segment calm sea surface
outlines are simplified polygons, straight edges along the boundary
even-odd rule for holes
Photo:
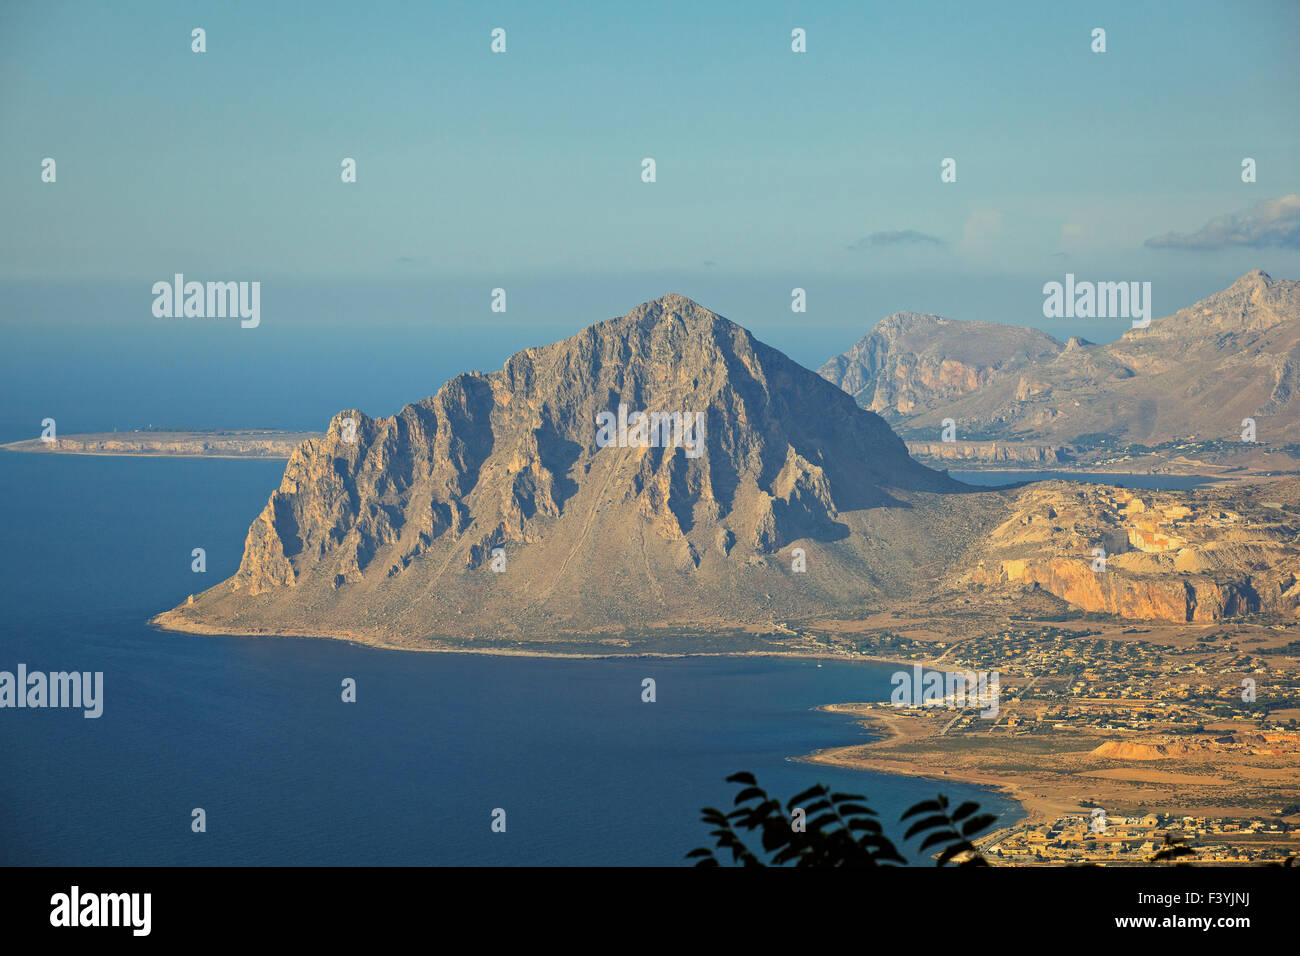
[[[391,652],[326,640],[182,636],[154,631],[145,620],[236,569],[247,526],[283,473],[279,462],[108,458],[0,453],[0,669],[104,671],[103,716],[87,720],[76,710],[0,709],[0,863],[76,865],[175,864],[675,864],[708,838],[698,808],[729,805],[735,789],[722,778],[744,768],[783,800],[816,782],[867,795],[886,822],[940,787],[954,799],[973,797],[1009,821],[1021,816],[1016,804],[976,788],[810,766],[788,759],[821,747],[867,739],[849,719],[812,711],[819,703],[888,699],[890,666],[715,658],[573,661]],[[345,676],[357,680],[358,702],[342,704],[339,685]],[[642,678],[657,680],[657,703],[640,701]],[[189,570],[195,546],[207,551],[207,574]],[[207,833],[191,833],[191,810],[206,810]],[[490,832],[493,809],[506,809],[507,833]]]

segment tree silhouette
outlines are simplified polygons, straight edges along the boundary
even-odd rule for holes
[[[767,795],[750,772],[738,772],[725,779],[742,787],[734,800],[736,809],[727,814],[709,806],[700,811],[719,852],[729,852],[732,863],[746,866],[865,867],[906,863],[861,795],[833,792],[820,783],[790,799],[784,813],[779,801]],[[996,820],[994,814],[979,814],[979,804],[967,801],[949,813],[947,797],[940,795],[934,800],[923,801],[906,810],[899,822],[918,816],[905,833],[904,840],[925,833],[920,851],[942,846],[936,865],[983,866],[990,865],[969,840]],[[716,867],[722,865],[712,847],[699,847],[685,855],[701,867]],[[741,833],[758,834],[761,850],[751,849]]]
[[[1152,857],[1152,862],[1161,862],[1173,860],[1186,856],[1194,856],[1197,852],[1185,843],[1180,834],[1176,841],[1170,832],[1165,832],[1162,849],[1156,851]],[[1184,863],[1176,865],[1189,865]]]

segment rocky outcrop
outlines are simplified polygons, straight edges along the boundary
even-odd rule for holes
[[[1073,460],[1073,450],[1069,446],[1023,442],[1012,442],[930,441],[910,440],[905,443],[913,456],[927,463],[958,463],[967,462],[1046,465],[1064,464]]]
[[[992,576],[985,572],[976,576],[977,582],[998,584],[1015,583],[1039,586],[1078,608],[1133,620],[1192,621],[1214,621],[1259,611],[1262,605],[1247,576],[1239,581],[1219,582],[1210,577],[1160,574],[1129,574],[1120,562],[1108,561],[1106,571],[1094,570],[1092,557],[1084,558],[1055,558],[1045,561],[1014,560],[1001,562],[998,572]]]
[[[978,587],[1040,588],[1081,609],[1130,619],[1181,622],[1216,621],[1262,611],[1293,617],[1300,608],[1300,552],[1297,548],[1297,529],[1287,512],[1251,508],[1244,492],[1227,507],[1224,499],[1240,493],[1211,489],[1186,493],[1152,492],[1044,481],[1021,490],[1010,518],[991,533],[984,553],[966,580]],[[1300,494],[1300,486],[1289,482],[1287,486],[1291,495]]]
[[[1128,761],[1144,761],[1159,760],[1186,756],[1193,753],[1210,751],[1208,746],[1197,746],[1184,742],[1171,742],[1149,743],[1118,741],[1107,741],[1089,752],[1091,756]]]
[[[1213,736],[1166,738],[1141,741],[1106,741],[1091,751],[1089,755],[1123,761],[1146,761],[1237,752],[1253,755],[1276,755],[1300,753],[1300,734],[1292,732],[1272,732],[1268,733],[1232,733]]]

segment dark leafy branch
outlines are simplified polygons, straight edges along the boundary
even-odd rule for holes
[[[862,795],[833,792],[820,783],[791,798],[784,809],[760,787],[752,774],[741,772],[728,776],[727,781],[741,786],[729,813],[710,807],[700,811],[716,846],[696,848],[686,855],[702,867],[721,866],[720,855],[736,865],[753,866],[838,867],[869,867],[906,864]],[[941,795],[934,800],[920,802],[903,814],[901,820],[917,817],[904,835],[904,840],[925,833],[920,850],[938,847],[937,865],[988,866],[987,861],[969,840],[996,820],[992,814],[978,814],[979,804],[967,801],[949,814],[947,799]],[[759,849],[751,848],[745,837],[758,839]]]

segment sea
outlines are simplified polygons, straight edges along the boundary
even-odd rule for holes
[[[0,453],[0,506],[5,545],[0,573],[0,670],[103,672],[102,716],[88,719],[76,709],[0,709],[0,865],[684,865],[686,852],[709,841],[701,807],[729,807],[738,788],[724,778],[744,769],[783,801],[816,783],[866,796],[885,822],[897,821],[905,807],[942,791],[955,801],[974,799],[1008,824],[1022,816],[1016,803],[976,787],[808,765],[792,759],[817,749],[870,739],[851,719],[814,710],[819,704],[888,699],[892,667],[883,664],[728,658],[556,659],[387,651],[326,639],[177,635],[150,628],[147,618],[236,570],[247,526],[283,472],[280,462],[208,459],[128,458]],[[206,573],[192,571],[193,547],[206,550]],[[342,683],[355,680],[356,702],[343,702]],[[646,677],[655,680],[655,702],[641,700]],[[205,833],[193,832],[194,810],[204,810]]]

